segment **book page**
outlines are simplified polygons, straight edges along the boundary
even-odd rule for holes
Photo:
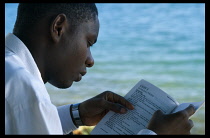
[[[191,103],[195,108],[196,112],[195,113],[204,105],[205,101],[200,101],[202,102],[192,102],[186,103],[182,103],[175,108],[172,112],[173,113],[177,112],[181,110],[183,110],[189,106]]]
[[[156,110],[160,110],[164,113],[168,114],[172,112],[172,111],[179,103],[174,100],[173,98],[157,87],[150,83],[144,80],[140,80],[125,96],[125,98],[133,104],[135,108],[134,110],[130,110],[125,114],[120,114],[109,111],[105,116],[96,126],[90,134],[92,135],[97,134],[136,134],[142,129],[146,128],[149,121]]]

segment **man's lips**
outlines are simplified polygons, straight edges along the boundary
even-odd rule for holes
[[[86,71],[82,72],[79,73],[83,76],[86,74]]]
[[[76,78],[75,82],[79,82],[82,78],[82,76],[83,76],[87,73],[85,72],[80,72],[80,75],[79,73],[77,80]]]

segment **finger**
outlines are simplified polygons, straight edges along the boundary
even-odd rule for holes
[[[105,105],[105,109],[113,111],[117,113],[126,113],[127,111],[127,109],[116,103],[111,102],[107,101],[104,102],[106,102]]]
[[[134,106],[128,101],[123,97],[112,92],[108,92],[107,94],[107,98],[109,98],[106,100],[116,103],[118,103],[131,110],[134,109]]]
[[[190,134],[190,131],[193,126],[194,126],[193,121],[189,119],[187,123],[186,124],[185,128],[186,130],[186,134]]]
[[[194,125],[193,121],[190,119],[189,119],[188,123],[189,121],[189,128],[191,129]]]
[[[163,112],[160,110],[158,110],[154,112],[154,115],[159,116],[163,115]]]
[[[184,110],[187,112],[189,117],[195,113],[195,109],[193,105],[191,104]]]

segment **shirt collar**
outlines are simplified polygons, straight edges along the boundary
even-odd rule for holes
[[[41,75],[41,74],[38,68],[36,63],[33,58],[30,52],[23,42],[16,36],[14,34],[10,33],[6,36],[5,41],[5,50],[8,50],[16,54],[22,61],[26,68],[34,77],[38,77],[41,81],[43,81]]]

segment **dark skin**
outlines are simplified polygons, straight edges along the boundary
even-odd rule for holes
[[[76,28],[70,24],[69,25],[68,19],[65,14],[60,14],[58,15],[50,15],[47,17],[42,19],[33,27],[31,29],[28,34],[24,34],[24,37],[18,36],[27,46],[36,62],[41,74],[44,83],[48,82],[55,86],[59,88],[67,88],[71,86],[74,81],[80,81],[81,79],[87,72],[86,68],[94,66],[94,60],[90,50],[90,46],[96,43],[99,31],[99,21],[97,16],[95,20],[91,20],[87,22],[82,23]],[[85,125],[90,126],[96,125],[103,117],[109,110],[111,110],[118,113],[123,114],[130,110],[134,109],[133,105],[121,96],[117,94],[110,91],[106,91],[94,97],[83,102],[79,106],[79,110],[82,121]],[[195,112],[193,107],[190,107],[184,110],[170,115],[166,115],[159,111],[155,112],[147,128],[152,130],[158,134],[190,134],[190,130],[193,126],[193,122],[187,118]]]

